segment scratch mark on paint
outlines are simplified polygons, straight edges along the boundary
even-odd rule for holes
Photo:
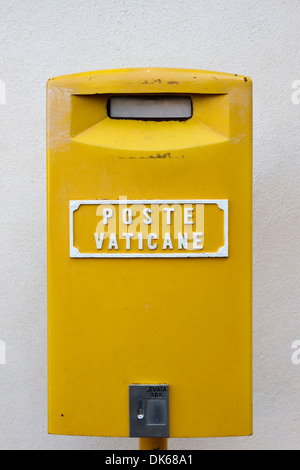
[[[242,134],[236,137],[233,137],[232,139],[234,143],[238,143],[241,139],[247,135],[248,134]]]
[[[162,83],[161,79],[154,79],[150,81],[146,80],[142,82],[140,82],[144,85],[151,84],[149,85],[160,84]]]

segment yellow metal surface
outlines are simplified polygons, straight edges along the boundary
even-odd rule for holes
[[[250,78],[235,75],[191,70],[150,68],[101,71],[54,78],[48,81],[47,103],[48,265],[48,346],[49,432],[55,434],[110,436],[129,436],[128,388],[130,384],[170,384],[170,437],[191,437],[248,435],[252,433],[251,311],[252,297],[252,243],[251,238],[252,208],[252,87]],[[178,246],[162,248],[165,228],[159,227],[157,250],[138,248],[138,240],[127,250],[120,226],[115,230],[121,246],[109,248],[107,238],[100,250],[94,240],[103,232],[103,200],[116,201],[121,197],[149,206],[149,201],[198,201],[200,213],[204,210],[204,218],[198,232],[204,238],[192,253],[217,253],[224,243],[225,211],[216,204],[203,205],[203,201],[228,201],[228,256],[169,258],[76,257],[76,254],[184,253]],[[109,119],[106,107],[109,96],[119,94],[171,93],[192,96],[194,117],[186,121],[142,121]],[[81,201],[79,207],[70,211],[70,201]],[[120,206],[114,205],[117,217]],[[182,233],[189,229],[182,224]],[[74,257],[69,246],[74,245]],[[81,203],[93,200],[92,205]]]

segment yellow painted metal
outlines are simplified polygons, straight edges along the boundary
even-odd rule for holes
[[[166,438],[140,438],[139,441],[139,450],[168,450],[168,439]]]
[[[56,434],[119,436],[129,436],[128,386],[135,383],[156,384],[168,383],[170,388],[170,437],[190,437],[248,435],[252,433],[251,347],[252,259],[251,227],[252,223],[252,84],[248,77],[195,70],[150,68],[101,71],[54,78],[48,81],[47,100],[48,265],[48,332],[49,432]],[[229,256],[220,258],[170,259],[108,259],[71,258],[69,254],[69,200],[117,200],[121,195],[133,200],[229,200]],[[155,94],[164,93],[190,95],[193,101],[193,118],[187,121],[151,121],[113,120],[107,116],[106,103],[111,94]],[[84,224],[78,224],[79,211],[88,210],[82,206],[74,215],[74,235],[84,243]],[[205,227],[217,220],[207,212]]]

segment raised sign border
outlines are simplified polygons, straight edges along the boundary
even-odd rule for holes
[[[104,200],[73,200],[69,201],[69,225],[70,247],[70,257],[73,258],[191,258],[228,257],[229,246],[228,233],[228,199],[206,200],[201,199],[193,200],[186,199],[178,200],[119,200]],[[111,253],[80,253],[78,249],[74,247],[73,222],[73,213],[82,205],[109,205],[156,204],[217,204],[220,209],[224,211],[224,246],[219,249],[217,253],[207,253],[203,252],[193,253],[189,252],[181,253],[148,253],[144,254],[140,253]]]

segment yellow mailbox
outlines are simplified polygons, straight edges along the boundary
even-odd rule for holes
[[[249,78],[237,75],[184,69],[143,68],[92,72],[54,78],[48,81],[47,101],[48,266],[48,328],[49,432],[55,434],[132,437],[191,437],[248,435],[252,433],[251,313],[252,253],[252,84]]]

